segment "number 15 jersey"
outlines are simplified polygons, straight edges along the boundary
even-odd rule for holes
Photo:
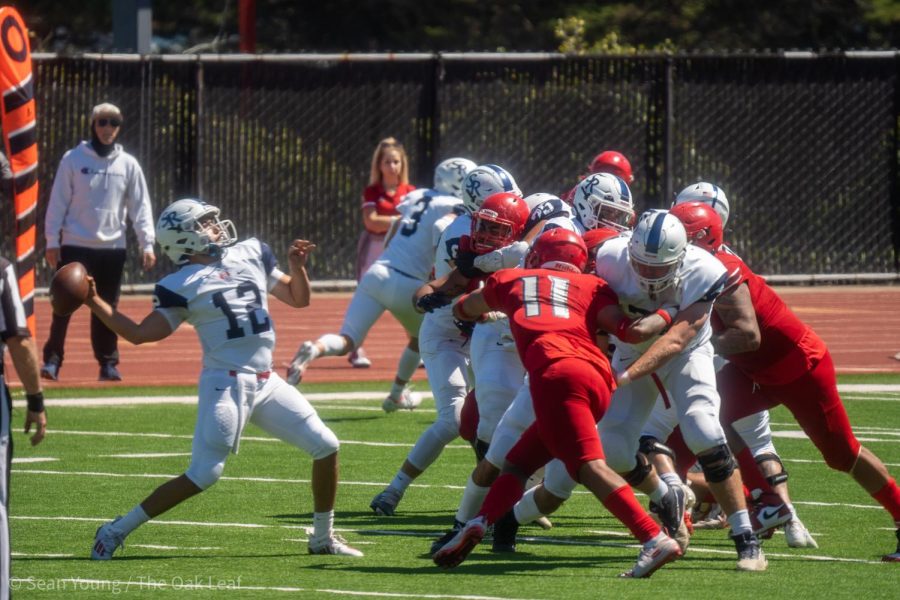
[[[267,292],[277,283],[283,274],[276,266],[276,259],[268,246],[255,238],[251,238],[226,249],[221,260],[208,265],[188,264],[158,282],[154,291],[154,306],[169,322],[174,330],[185,320],[194,327],[201,342],[204,367],[245,372],[263,372],[271,369],[275,336],[272,320],[268,310]]]

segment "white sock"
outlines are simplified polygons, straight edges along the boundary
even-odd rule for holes
[[[728,516],[727,519],[730,525],[733,534],[741,534],[747,532],[751,532],[752,528],[748,510],[744,509],[735,512]]]
[[[669,487],[663,478],[659,478],[657,487],[654,491],[649,494],[650,499],[654,502],[658,504],[662,501],[663,497],[668,493]]]
[[[313,527],[314,529],[313,536],[320,539],[329,539],[333,534],[333,530],[334,510],[324,512],[313,512]]]
[[[463,523],[466,523],[477,515],[490,488],[476,485],[470,476],[467,482],[456,516],[456,520]]]
[[[394,489],[403,495],[413,480],[410,476],[406,474],[401,470],[397,472],[397,473],[389,485],[389,487]]]
[[[537,486],[529,488],[520,500],[515,505],[513,510],[517,521],[521,524],[526,524],[531,522],[544,515],[539,509],[535,500],[535,493]]]
[[[680,486],[682,482],[679,476],[674,472],[660,473],[659,476],[669,487],[673,487]]]
[[[131,533],[136,528],[150,520],[150,518],[146,513],[140,504],[136,506],[116,523],[115,527],[127,535]]]
[[[418,367],[420,359],[420,353],[412,350],[408,347],[406,347],[401,355],[398,365],[396,374],[396,378],[402,381],[409,381]]]
[[[798,515],[794,507],[791,503],[787,503],[786,505],[787,507],[790,511],[792,515],[792,519],[798,519]]]
[[[668,537],[664,530],[661,530],[656,536],[645,542],[643,546],[648,549],[653,548],[660,542]]]
[[[314,359],[321,355],[322,356],[333,356],[342,354],[347,351],[347,341],[343,336],[334,334],[325,334],[319,338],[316,342],[317,345],[321,345],[324,349],[321,354],[317,354],[318,350],[314,350]]]

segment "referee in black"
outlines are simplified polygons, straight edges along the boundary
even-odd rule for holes
[[[7,259],[0,257],[0,600],[7,600],[10,596],[10,545],[8,516],[10,471],[12,457],[11,414],[12,402],[3,374],[4,363],[3,359],[4,348],[8,346],[13,365],[26,391],[27,409],[24,428],[27,434],[34,424],[37,428],[31,439],[31,445],[39,444],[45,436],[47,421],[41,384],[36,346],[27,327],[24,307],[18,292],[17,279],[13,266]]]

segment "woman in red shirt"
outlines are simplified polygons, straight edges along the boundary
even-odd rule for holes
[[[364,190],[362,200],[362,212],[364,228],[359,240],[357,251],[356,277],[358,281],[383,250],[385,235],[394,217],[399,214],[396,207],[405,195],[416,188],[409,183],[409,168],[407,156],[403,145],[391,136],[380,141],[373,155],[371,166],[369,185]],[[350,354],[348,360],[354,367],[367,368],[371,364],[361,347],[356,351]]]

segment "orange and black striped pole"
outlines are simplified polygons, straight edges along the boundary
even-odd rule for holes
[[[29,328],[33,337],[36,333],[34,309],[35,268],[36,216],[38,193],[38,158],[32,66],[27,30],[19,13],[13,7],[1,7],[0,12],[0,109],[3,140],[13,175],[14,206],[16,215],[16,268],[19,280],[19,290],[26,312]]]

